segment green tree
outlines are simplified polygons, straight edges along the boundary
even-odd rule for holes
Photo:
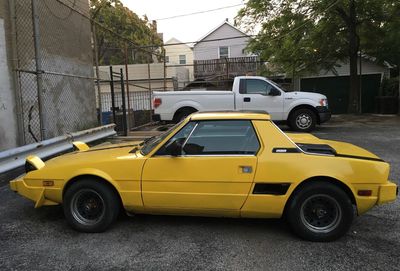
[[[123,5],[119,0],[90,0],[91,10],[90,8],[91,18],[100,23],[103,27],[95,24],[99,64],[104,65],[121,64],[125,64],[125,51],[128,47],[128,63],[145,63],[152,62],[153,58],[151,54],[156,55],[160,55],[159,51],[162,41],[158,35],[155,24],[149,22],[145,15],[143,19]]]
[[[385,31],[381,29],[390,16],[394,21],[399,19],[389,15],[394,13],[392,6],[398,1],[396,0],[292,0],[249,0],[244,8],[240,10],[236,22],[253,29],[256,25],[261,25],[261,30],[249,44],[249,50],[260,53],[261,58],[282,67],[285,72],[290,73],[294,76],[317,71],[322,68],[335,71],[337,61],[348,61],[350,66],[350,83],[348,112],[353,113],[359,112],[359,80],[357,72],[358,53],[362,44],[362,50],[368,52],[373,41],[377,41],[385,36]]]

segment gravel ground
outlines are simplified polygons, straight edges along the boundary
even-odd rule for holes
[[[0,194],[0,270],[161,270],[192,270],[196,269],[219,270],[400,270],[400,225],[399,200],[391,204],[376,207],[363,216],[356,218],[349,233],[338,241],[327,243],[313,243],[300,240],[291,233],[282,220],[271,220],[211,218],[139,215],[134,217],[122,216],[109,231],[99,234],[86,234],[75,232],[67,226],[60,206],[33,209],[33,203],[11,192],[7,186],[1,186]],[[398,183],[400,178],[400,117],[391,117],[374,116],[361,119],[357,117],[338,117],[329,123],[317,129],[314,134],[322,138],[342,140],[364,147],[380,156],[391,164],[391,179]]]

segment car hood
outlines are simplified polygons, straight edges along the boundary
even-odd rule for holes
[[[333,149],[332,153],[339,157],[343,157],[359,159],[373,160],[382,161],[379,157],[372,153],[362,148],[352,144],[344,142],[329,140],[320,139],[310,134],[294,134],[288,133],[289,138],[293,140],[299,147],[306,151],[307,149],[314,150],[318,155],[320,150],[324,150],[323,154],[326,153]]]
[[[117,158],[124,157],[128,155],[133,159],[136,155],[136,150],[140,149],[140,145],[141,141],[134,141],[132,142],[123,143],[117,144],[110,144],[97,146],[84,151],[77,151],[65,154],[51,159],[45,162],[46,167],[50,167],[64,165],[62,166],[74,164],[82,166],[92,163],[96,163],[110,161]]]

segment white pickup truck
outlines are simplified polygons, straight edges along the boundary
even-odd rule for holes
[[[153,97],[154,120],[169,121],[177,122],[196,111],[253,110],[267,111],[275,122],[285,122],[294,130],[299,131],[308,132],[314,129],[316,124],[320,124],[329,120],[331,116],[328,106],[327,97],[321,94],[308,92],[286,92],[273,82],[263,77],[255,76],[239,76],[234,79],[233,86],[231,91],[210,90],[201,90],[154,92]]]

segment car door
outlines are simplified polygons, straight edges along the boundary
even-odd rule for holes
[[[175,135],[150,158],[146,162],[143,169],[142,186],[142,195],[145,208],[159,210],[200,210],[236,212],[238,214],[246,199],[254,178],[257,162],[256,154],[260,146],[256,133],[250,120],[212,120],[204,121],[190,122]],[[166,150],[166,146],[177,140],[183,144],[182,154],[177,156],[170,156]]]
[[[244,110],[256,110],[267,111],[270,115],[273,120],[283,120],[283,96],[280,90],[265,80],[253,78],[251,79],[241,79],[240,84],[240,88],[239,93],[237,97],[237,103],[238,107]]]

